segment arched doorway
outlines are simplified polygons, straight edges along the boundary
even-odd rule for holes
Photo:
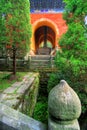
[[[32,33],[32,38],[31,43],[32,41],[31,46],[31,50],[36,54],[38,54],[38,50],[40,50],[39,52],[41,53],[41,49],[42,49],[43,53],[45,51],[41,48],[45,48],[45,50],[48,50],[50,54],[50,49],[53,48],[55,48],[57,45],[58,40],[58,36],[59,32],[58,34],[58,29],[55,23],[52,21],[46,18],[43,18],[38,20],[32,25],[33,35]]]
[[[51,49],[55,47],[55,43],[54,45],[55,41],[55,32],[52,30],[53,29],[48,26],[42,26],[38,28],[37,28],[34,34],[35,38],[35,46],[36,54],[50,54],[51,50]]]

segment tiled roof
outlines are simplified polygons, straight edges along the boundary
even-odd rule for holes
[[[63,0],[30,0],[30,3],[31,11],[40,10],[41,12],[46,11],[46,12],[50,10],[56,10],[54,11],[61,10],[65,7],[64,6]]]

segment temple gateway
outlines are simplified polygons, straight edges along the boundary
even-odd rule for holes
[[[62,0],[30,0],[31,16],[32,32],[31,44],[30,49],[30,55],[48,55],[52,54],[53,55],[55,54],[56,50],[60,49],[60,47],[58,43],[59,39],[60,38],[62,34],[66,32],[67,28],[66,24],[62,17],[62,13],[64,8],[64,2],[63,4]]]

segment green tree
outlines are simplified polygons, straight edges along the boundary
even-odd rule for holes
[[[68,28],[67,32],[61,37],[59,43],[61,47],[62,51],[62,53],[58,53],[56,57],[56,64],[58,68],[58,73],[52,74],[52,75],[49,82],[48,87],[49,92],[52,87],[55,87],[51,85],[53,84],[54,86],[54,82],[55,82],[55,86],[59,81],[59,80],[64,79],[68,82],[73,89],[77,92],[82,102],[82,113],[84,113],[87,109],[87,101],[85,97],[86,97],[87,93],[87,57],[87,38],[86,34],[87,32],[87,28],[85,25],[85,24],[84,20],[87,13],[87,1],[85,0],[64,0],[65,4],[65,10],[63,16],[66,21]]]
[[[64,0],[66,6],[65,7],[65,11],[63,15],[65,20],[66,20],[68,28],[67,32],[62,36],[59,42],[61,46],[65,57],[70,60],[70,58],[72,62],[73,61],[77,60],[77,62],[81,63],[85,63],[83,64],[87,65],[86,63],[87,55],[87,37],[85,35],[87,32],[87,27],[85,25],[85,17],[87,13],[87,2],[84,0],[74,0],[68,1],[70,0]]]
[[[64,18],[67,22],[67,24],[76,21],[74,22],[79,22],[77,21],[82,22],[84,21],[84,18],[87,13],[87,1],[85,0],[70,0],[72,1],[68,0],[63,0],[65,4]]]
[[[16,61],[15,63],[16,57],[15,58],[17,49],[18,48],[19,48],[25,52],[29,50],[30,39],[31,35],[31,30],[30,19],[30,15],[28,14],[30,14],[29,10],[30,12],[30,7],[29,0],[21,1],[23,0],[10,0],[12,7],[10,8],[7,22],[9,37],[10,41],[8,41],[8,45],[11,42],[12,47],[13,51],[13,74],[17,73],[16,72]]]
[[[3,49],[1,48],[5,47],[7,39],[6,34],[6,15],[8,14],[8,10],[10,6],[9,1],[7,4],[5,0],[0,0],[0,48]],[[3,7],[3,5],[4,5],[4,6]]]
[[[59,42],[62,48],[64,55],[64,57],[65,55],[67,59],[70,59],[72,57],[76,59],[81,61],[82,60],[86,61],[87,57],[87,40],[85,36],[85,30],[83,25],[78,22],[79,23],[75,23],[73,22],[68,25],[68,29],[66,33],[66,34],[63,35]]]
[[[29,49],[30,40],[31,36],[31,31],[30,16],[30,7],[29,0],[10,0],[6,2],[7,7],[9,3],[10,7],[8,10],[8,14],[6,16],[6,27],[7,31],[6,29],[7,36],[6,34],[7,40],[7,44],[11,46],[13,48],[11,48],[13,51],[13,73],[15,76],[16,72],[16,55],[17,49],[21,48],[19,49],[22,50],[25,56],[26,53]]]

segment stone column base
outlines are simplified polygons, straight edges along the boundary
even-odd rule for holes
[[[79,124],[77,120],[75,120],[71,122],[62,123],[62,120],[59,124],[57,121],[57,123],[52,120],[49,118],[48,121],[48,130],[80,130]]]

